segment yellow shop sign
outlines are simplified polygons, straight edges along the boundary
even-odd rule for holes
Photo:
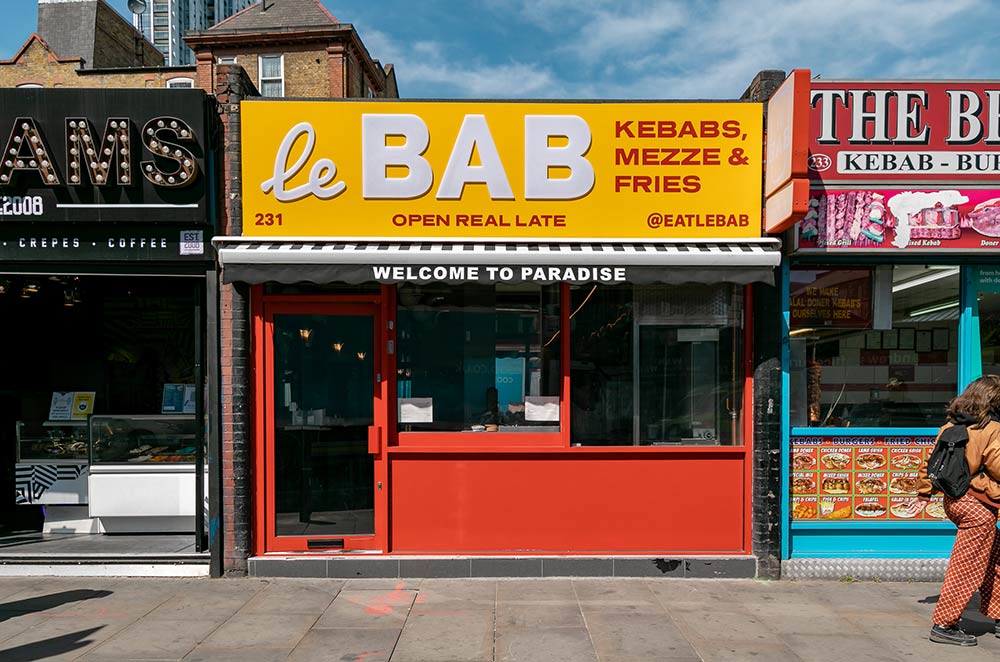
[[[759,103],[595,103],[264,101],[249,101],[242,104],[243,235],[385,239],[575,240],[624,239],[658,240],[746,238],[761,235],[762,109]]]

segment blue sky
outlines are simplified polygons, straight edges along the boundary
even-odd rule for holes
[[[921,0],[876,2],[872,0],[746,0],[644,1],[622,0],[428,0],[418,3],[401,0],[325,0],[325,4],[340,21],[354,24],[373,57],[396,66],[401,95],[408,97],[462,98],[733,98],[741,94],[758,70],[806,67],[825,78],[1000,78],[1000,3],[982,0]],[[36,0],[3,0],[5,27],[0,36],[0,58],[10,57],[36,26]],[[124,14],[126,0],[111,0]]]

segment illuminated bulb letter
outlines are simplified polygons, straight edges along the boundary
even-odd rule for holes
[[[134,183],[131,164],[131,153],[129,149],[130,134],[130,121],[126,118],[109,118],[100,140],[95,142],[93,128],[87,118],[67,118],[66,123],[68,183],[72,185],[81,185],[87,182],[99,186],[109,184],[111,172],[117,172],[119,185],[129,185]]]
[[[578,116],[537,116],[527,115],[525,119],[525,200],[568,200],[580,198],[588,194],[594,185],[595,179],[593,166],[585,157],[591,145],[592,136],[588,124]],[[569,176],[564,178],[550,178],[549,168],[564,168],[569,170]],[[565,146],[549,146],[550,137],[560,137],[566,141]]]
[[[178,143],[196,143],[193,131],[183,120],[169,117],[156,117],[146,123],[142,130],[141,139],[146,148],[154,155],[154,159],[140,163],[143,175],[155,185],[168,188],[181,188],[191,184],[198,176],[198,166],[196,158],[187,147]],[[161,168],[158,162],[172,162],[177,165],[173,170],[167,171]]]
[[[428,148],[430,135],[427,126],[418,116],[410,114],[363,114],[362,119],[362,189],[364,199],[411,199],[420,197],[429,191],[433,183],[433,172],[429,163],[421,156]],[[408,169],[405,177],[387,177],[389,167],[402,167]],[[403,145],[387,145],[388,136],[403,137]]]
[[[60,184],[60,179],[43,135],[31,117],[18,117],[15,121],[2,155],[0,155],[0,186],[11,185],[16,171],[32,171],[38,173],[44,185],[53,186]]]
[[[513,200],[514,196],[488,125],[483,115],[466,115],[455,142],[436,195],[437,199],[461,199],[465,184],[474,183],[486,184],[491,200]],[[478,151],[482,165],[476,166],[470,165],[474,151]]]

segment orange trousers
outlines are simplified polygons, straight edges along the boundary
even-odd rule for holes
[[[969,492],[958,500],[944,496],[944,507],[949,519],[959,527],[939,599],[933,614],[933,623],[944,626],[952,626],[957,624],[972,595],[979,589],[981,598],[980,612],[993,619],[1000,619],[1000,538],[997,534],[998,511],[986,505]]]

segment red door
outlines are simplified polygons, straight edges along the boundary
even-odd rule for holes
[[[265,552],[368,550],[384,550],[384,519],[376,515],[384,503],[380,451],[386,419],[386,398],[379,331],[379,306],[375,303],[349,303],[270,302],[264,304],[264,393]]]

